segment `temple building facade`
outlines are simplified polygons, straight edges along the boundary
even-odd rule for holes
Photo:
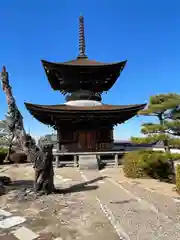
[[[51,87],[65,96],[65,103],[57,105],[42,105],[30,103],[25,103],[27,109],[35,118],[44,124],[51,126],[57,131],[58,150],[60,151],[64,148],[69,152],[86,152],[107,151],[112,149],[114,139],[113,136],[113,130],[115,125],[123,123],[137,114],[137,112],[145,107],[145,104],[123,105],[117,105],[103,104],[102,97],[102,93],[108,91],[113,86],[123,70],[127,61],[123,61],[114,63],[104,63],[88,59],[85,49],[84,20],[82,16],[79,17],[79,55],[75,60],[59,63],[55,63],[43,60],[42,59],[42,64]]]

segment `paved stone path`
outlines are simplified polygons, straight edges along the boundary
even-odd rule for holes
[[[0,202],[2,209],[0,209],[0,239],[3,240],[62,240],[83,239],[88,240],[92,239],[96,240],[100,239],[107,240],[111,239],[136,240],[180,240],[180,203],[169,196],[161,194],[128,181],[124,180],[119,183],[118,179],[105,172],[89,171],[79,171],[74,168],[56,169],[55,182],[57,187],[63,188],[65,194],[55,195],[50,195],[43,198],[32,201],[22,201],[21,203],[15,199],[12,200],[13,191],[7,194],[10,199],[1,198]],[[25,175],[29,178],[30,174],[27,167]],[[16,170],[13,170],[13,177]]]
[[[95,194],[99,200],[100,204],[106,208],[110,215],[115,219],[114,226],[116,230],[119,228],[118,232],[126,239],[133,239],[131,240],[140,239],[149,239],[180,239],[180,227],[178,219],[178,207],[176,203],[173,199],[166,196],[158,195],[157,193],[151,192],[134,185],[128,183],[124,183],[118,184],[112,179],[107,179],[104,185],[102,183],[100,188],[98,188]],[[96,174],[91,172],[84,172],[85,179],[91,179],[97,176]]]

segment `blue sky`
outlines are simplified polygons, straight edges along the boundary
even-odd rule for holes
[[[24,117],[25,125],[26,129],[30,128],[31,132],[37,136],[43,135],[52,131],[51,129],[40,123],[31,116],[25,108],[23,101],[42,104],[60,104],[64,102],[64,97],[58,92],[51,89],[46,77],[40,61],[42,59],[50,61],[66,61],[77,58],[78,50],[78,17],[82,11],[85,19],[85,28],[87,51],[88,57],[98,61],[111,62],[121,61],[127,59],[128,62],[121,76],[108,94],[104,95],[104,103],[115,104],[128,104],[143,103],[148,101],[150,95],[161,93],[174,92],[180,93],[180,10],[180,0],[174,0],[170,1],[164,0],[135,0],[128,0],[124,1],[118,0],[75,0],[77,1],[69,0],[19,0],[13,1],[11,0],[1,1],[1,6],[0,23],[1,27],[0,48],[0,66],[5,64],[10,76],[10,82],[19,107]],[[139,135],[141,123],[145,120],[150,120],[142,117],[136,117],[115,129],[115,137],[119,139],[128,139],[129,137]],[[3,119],[7,106],[4,93],[0,89],[0,119]]]

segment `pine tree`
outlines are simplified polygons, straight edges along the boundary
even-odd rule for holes
[[[156,122],[152,123],[152,122],[142,124],[141,133],[145,134],[145,137],[139,138],[132,137],[132,141],[138,143],[151,143],[161,141],[163,142],[165,152],[166,152],[168,157],[170,166],[172,173],[172,181],[175,182],[175,172],[173,160],[172,156],[170,153],[171,148],[180,148],[180,94],[170,93],[168,94],[162,94],[151,96],[147,108],[139,112],[139,115],[155,117]]]
[[[170,94],[162,94],[151,96],[147,108],[139,112],[139,115],[155,117],[155,122],[144,123],[142,126],[141,131],[145,136],[145,137],[140,138],[132,137],[132,141],[138,143],[151,143],[161,141],[163,142],[165,151],[170,152],[171,147],[180,148],[180,95],[178,94],[172,93],[168,93]]]

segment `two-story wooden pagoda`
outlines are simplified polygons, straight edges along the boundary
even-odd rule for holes
[[[57,130],[59,151],[60,150],[65,147],[66,150],[75,152],[86,151],[97,151],[108,150],[112,148],[113,138],[113,128],[115,125],[123,123],[137,114],[137,112],[145,107],[145,104],[125,105],[127,106],[117,105],[109,105],[101,103],[101,95],[104,91],[107,92],[114,84],[120,75],[125,66],[126,61],[114,63],[105,63],[89,60],[85,53],[84,21],[82,15],[79,19],[79,55],[76,60],[60,63],[54,63],[42,60],[42,64],[45,70],[47,77],[52,88],[59,91],[66,96],[66,101],[64,104],[56,105],[42,105],[27,103],[25,103],[26,107],[33,116],[38,120],[43,123],[51,126]]]

